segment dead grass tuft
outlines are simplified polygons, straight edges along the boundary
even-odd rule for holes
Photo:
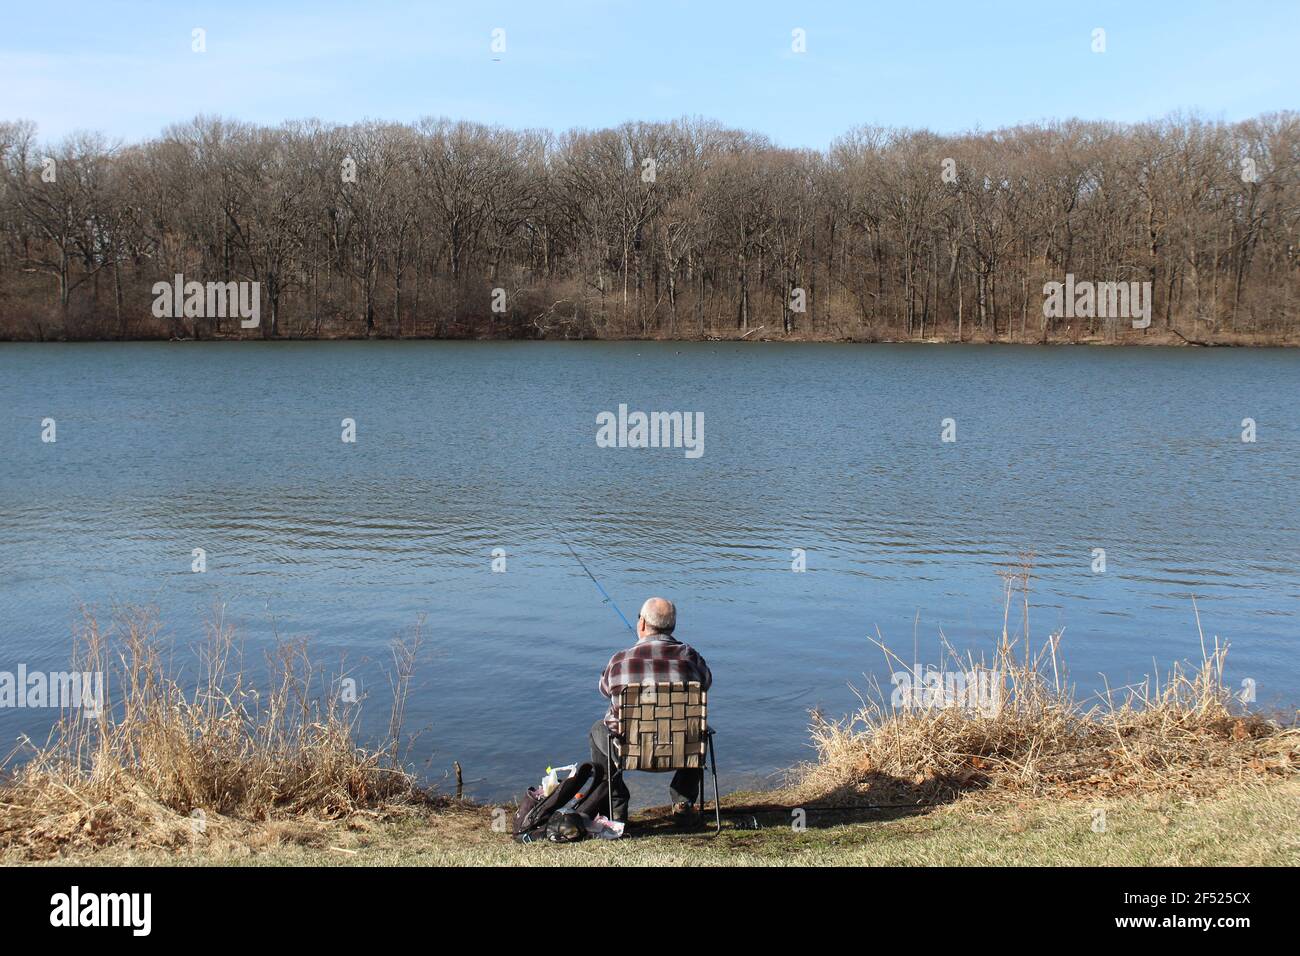
[[[431,800],[399,760],[402,715],[416,652],[422,640],[419,625],[394,647],[393,710],[388,737],[377,750],[366,750],[355,741],[356,708],[331,689],[309,659],[304,641],[281,642],[268,658],[268,688],[254,688],[240,665],[240,646],[219,611],[197,650],[198,680],[189,691],[165,663],[157,621],[152,612],[129,609],[118,613],[106,631],[88,614],[74,641],[73,671],[104,674],[104,700],[97,716],[65,711],[43,747],[26,742],[4,762],[9,769],[0,785],[0,855],[45,860],[68,850],[109,846],[174,849],[234,842],[321,842],[320,825],[371,815],[396,813]]]
[[[811,732],[819,759],[796,769],[791,786],[804,799],[835,803],[861,801],[868,792],[872,799],[919,804],[945,802],[973,789],[1005,794],[1121,796],[1143,793],[1213,794],[1230,785],[1295,775],[1300,764],[1300,734],[1292,715],[1288,726],[1247,711],[1222,682],[1227,649],[1216,637],[1210,649],[1201,634],[1202,660],[1199,666],[1175,665],[1165,678],[1106,692],[1090,704],[1079,702],[1065,681],[1058,632],[1033,651],[1028,636],[1028,564],[1007,577],[1004,622],[990,661],[960,658],[944,640],[947,672],[965,675],[965,687],[988,688],[993,693],[955,699],[950,690],[935,689],[918,697],[886,695],[875,684],[856,714],[836,723],[815,715]],[[928,676],[877,641],[894,671],[909,674],[914,686],[924,684]],[[1023,633],[1012,639],[1008,624],[1018,594],[1023,600]]]

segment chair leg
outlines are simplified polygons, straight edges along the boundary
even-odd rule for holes
[[[613,822],[613,798],[612,775],[612,734],[607,733],[607,747],[606,751],[607,763],[607,773],[606,780],[608,803],[608,819]]]
[[[721,831],[720,812],[720,797],[716,767],[716,753],[712,734],[708,736],[710,763],[714,787],[715,819],[715,833],[719,835]],[[702,773],[701,786],[701,792],[703,792],[704,784]]]

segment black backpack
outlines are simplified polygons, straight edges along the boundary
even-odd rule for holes
[[[607,811],[609,795],[608,784],[604,777],[603,767],[599,771],[590,761],[578,765],[574,772],[559,784],[549,797],[543,797],[541,787],[530,787],[520,800],[514,822],[513,833],[516,839],[527,842],[541,837],[555,813],[582,794],[582,798],[570,811],[592,820],[600,812]],[[588,792],[587,786],[594,778],[598,780]]]

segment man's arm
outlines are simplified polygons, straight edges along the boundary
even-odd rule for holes
[[[700,681],[702,690],[706,691],[711,687],[712,679],[711,671],[706,661],[702,656],[695,652],[695,666],[699,672]]]
[[[602,672],[598,685],[598,688],[601,695],[606,698],[612,698],[613,692],[610,678],[611,672],[614,667],[617,655],[613,655]]]

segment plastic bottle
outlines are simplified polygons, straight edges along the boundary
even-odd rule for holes
[[[558,786],[561,781],[559,774],[564,773],[566,777],[570,776],[576,771],[577,765],[570,765],[562,767],[554,768],[548,766],[541,785],[543,797],[549,797]]]

